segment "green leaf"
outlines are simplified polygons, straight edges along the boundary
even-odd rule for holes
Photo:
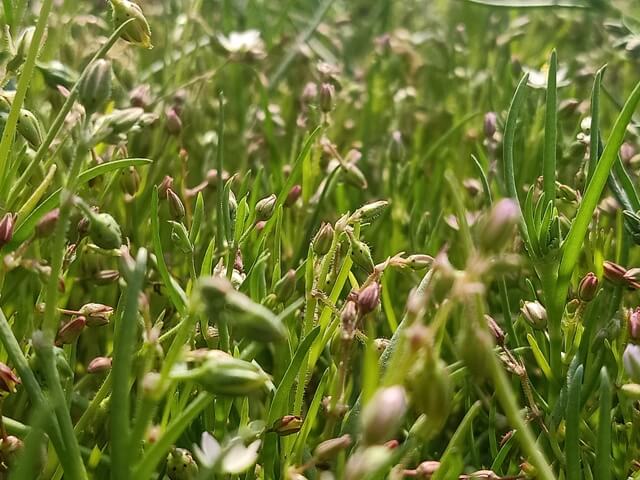
[[[598,432],[596,448],[596,457],[595,462],[596,474],[595,478],[599,480],[607,480],[611,479],[613,467],[611,451],[612,443],[612,427],[611,418],[612,396],[612,385],[606,367],[602,367],[600,374],[600,393],[598,419]]]
[[[567,410],[565,415],[566,421],[565,455],[567,464],[566,468],[567,480],[581,480],[582,474],[579,440],[580,436],[581,408],[581,391],[583,375],[583,366],[581,365],[576,369],[575,373],[569,381],[568,392]]]
[[[556,161],[557,137],[557,88],[556,84],[557,78],[557,55],[555,50],[553,50],[550,57],[548,75],[546,101],[544,140],[543,163],[543,183],[544,197],[549,201],[555,201]]]

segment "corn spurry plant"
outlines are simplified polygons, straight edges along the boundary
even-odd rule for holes
[[[640,11],[634,1],[616,0],[404,2],[352,0],[269,2],[253,1],[72,2],[3,0],[0,63],[0,477],[14,479],[291,479],[640,479],[640,255],[639,138],[637,124]]]

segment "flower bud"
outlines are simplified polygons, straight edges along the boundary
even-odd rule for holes
[[[420,270],[428,267],[432,265],[433,261],[433,257],[429,255],[421,254],[416,254],[408,256],[405,260],[405,265],[414,270]]]
[[[112,7],[112,16],[115,29],[116,28],[133,17],[134,21],[128,24],[121,33],[121,38],[128,42],[138,45],[144,48],[150,49],[154,47],[151,43],[151,32],[147,21],[140,7],[136,4],[127,0],[110,0]]]
[[[532,326],[537,329],[545,329],[547,322],[547,313],[545,308],[537,301],[527,301],[522,304],[521,311],[526,321]]]
[[[112,365],[112,359],[108,357],[96,357],[90,362],[87,368],[87,373],[93,374],[105,372],[110,370]]]
[[[381,287],[378,282],[373,282],[359,291],[357,297],[357,303],[358,311],[363,315],[373,312],[378,306],[380,302],[380,295]]]
[[[504,332],[494,319],[488,315],[484,315],[485,319],[487,322],[489,329],[493,336],[495,340],[497,345],[504,346],[505,339],[506,337]]]
[[[195,480],[198,476],[198,466],[191,454],[188,450],[181,448],[174,448],[168,453],[167,460],[166,471],[170,480]]]
[[[292,415],[286,415],[275,421],[269,431],[274,432],[281,436],[285,436],[289,435],[294,434],[300,431],[303,422],[300,416]]]
[[[406,384],[411,396],[412,402],[420,412],[425,414],[430,425],[430,431],[436,433],[443,428],[451,409],[453,394],[450,378],[445,365],[441,359],[426,355],[423,361],[416,364]]]
[[[169,134],[176,136],[180,134],[182,130],[182,121],[175,108],[171,107],[165,112],[166,120],[166,129]]]
[[[100,117],[96,122],[92,135],[91,142],[95,145],[101,142],[116,143],[122,140],[124,136],[137,125],[145,113],[143,109],[139,108],[127,108],[120,110],[115,110]]]
[[[334,457],[340,452],[346,450],[351,445],[352,441],[350,435],[346,434],[339,437],[329,439],[318,444],[314,451],[314,458],[320,462],[329,460]]]
[[[624,396],[632,400],[640,400],[640,384],[636,383],[629,383],[621,386],[620,391]]]
[[[86,318],[86,322],[88,327],[101,326],[108,324],[111,316],[113,313],[114,309],[110,306],[98,303],[88,303],[79,308],[79,313]]]
[[[340,318],[343,337],[345,339],[352,339],[355,333],[356,324],[358,317],[357,311],[357,307],[356,303],[352,300],[348,300],[345,304],[342,310]]]
[[[255,231],[259,233],[260,232],[264,229],[266,225],[266,221],[262,221],[262,220],[256,222],[254,227]]]
[[[343,166],[344,172],[344,178],[346,182],[356,187],[361,189],[365,189],[368,187],[368,183],[364,174],[355,164],[350,163]]]
[[[193,246],[189,238],[189,234],[185,226],[181,222],[169,221],[169,222],[172,227],[171,234],[171,238],[174,243],[184,254],[188,254],[193,252]]]
[[[508,241],[512,238],[514,229],[520,217],[520,211],[516,202],[511,199],[502,199],[493,206],[489,214],[481,224],[479,237],[480,247],[487,252],[497,252],[501,250]]]
[[[169,209],[170,214],[173,219],[178,220],[182,219],[185,215],[186,211],[184,205],[179,197],[170,187],[167,191],[167,197]]]
[[[253,363],[235,358],[230,355],[218,350],[208,351],[208,356],[202,364],[185,372],[178,371],[173,373],[173,379],[195,381],[208,391],[216,395],[244,396],[264,388],[269,378],[265,372]]]
[[[381,444],[393,438],[399,428],[402,424],[407,407],[407,400],[405,391],[402,386],[397,385],[380,389],[379,388],[364,409],[362,413],[362,418],[364,441],[368,444]]]
[[[370,446],[351,454],[347,463],[344,478],[347,480],[359,480],[369,478],[374,474],[379,472],[389,461],[394,452],[385,446]]]
[[[257,219],[260,221],[268,220],[273,215],[277,199],[276,195],[273,194],[260,200],[256,203],[255,210]]]
[[[168,192],[173,186],[174,181],[172,177],[167,175],[165,175],[162,181],[158,186],[158,195],[160,199],[166,199],[168,194]]]
[[[335,89],[333,85],[329,83],[322,83],[318,90],[318,101],[320,109],[323,113],[328,113],[332,110],[333,106],[333,102],[335,94]]]
[[[7,244],[12,240],[13,236],[16,214],[12,213],[6,213],[0,220],[0,248],[4,247]]]
[[[313,239],[313,250],[316,255],[320,256],[324,256],[330,249],[333,239],[334,234],[334,230],[333,226],[329,223],[323,223]]]
[[[630,340],[634,343],[640,343],[640,307],[635,308],[637,309],[632,310],[629,316],[628,328]]]
[[[381,200],[379,201],[375,201],[364,205],[355,211],[353,215],[349,218],[350,222],[365,221],[370,221],[378,217],[386,210],[389,205],[388,201]]]
[[[29,27],[22,31],[15,44],[15,54],[11,60],[7,64],[7,70],[14,72],[16,72],[25,61],[32,42],[35,31],[35,27]]]
[[[62,326],[58,331],[57,336],[56,343],[57,345],[70,344],[74,343],[78,338],[84,329],[86,325],[86,318],[81,315],[75,317]]]
[[[120,184],[122,191],[129,195],[133,198],[138,191],[141,181],[140,175],[134,166],[129,166],[128,168],[122,169],[120,176]]]
[[[590,272],[584,276],[579,285],[578,290],[578,297],[584,302],[588,302],[592,300],[595,296],[597,292],[599,282],[597,277],[594,273]]]
[[[115,219],[110,215],[106,213],[99,213],[93,215],[90,219],[91,223],[90,226],[89,235],[92,242],[99,247],[106,250],[119,248],[122,244],[122,236],[120,228]]]
[[[484,117],[484,122],[483,126],[485,137],[489,139],[493,138],[496,132],[497,128],[497,116],[495,112],[487,112]]]
[[[624,285],[626,282],[625,277],[624,277],[627,271],[625,268],[613,262],[609,261],[604,261],[603,265],[604,275],[606,279],[617,285]]]
[[[298,184],[295,184],[290,190],[284,203],[285,207],[290,207],[294,205],[300,197],[302,193],[302,186]]]
[[[50,211],[43,216],[38,222],[36,226],[36,233],[39,238],[44,238],[52,234],[57,224],[59,217],[59,207]]]
[[[286,302],[292,295],[295,292],[297,280],[296,277],[296,270],[291,269],[275,284],[274,291],[279,302]]]
[[[88,115],[101,109],[111,97],[111,90],[112,74],[111,65],[109,61],[102,59],[98,59],[89,66],[87,73],[80,83],[78,97],[80,102],[85,108]]]
[[[21,108],[17,124],[17,129],[20,134],[31,146],[35,148],[39,147],[43,140],[43,136],[41,124],[35,115],[31,111]]]
[[[626,271],[623,277],[626,284],[629,288],[636,289],[640,289],[640,268],[635,267],[630,269]]]
[[[430,479],[440,466],[440,462],[436,461],[425,461],[420,463],[416,469],[416,477],[422,479],[422,478],[426,479]]]
[[[351,245],[351,258],[354,264],[359,267],[363,270],[368,273],[372,272],[374,268],[374,264],[369,247],[367,244],[351,236],[349,238]]]
[[[150,85],[146,84],[141,85],[137,86],[129,93],[129,99],[131,106],[141,108],[146,110],[151,104],[153,100],[151,94],[151,89]]]
[[[624,368],[627,374],[631,380],[635,383],[640,383],[640,345],[632,344],[631,343],[627,345],[623,354],[623,362]]]
[[[16,392],[16,386],[22,382],[13,371],[13,370],[4,363],[0,362],[0,396]]]

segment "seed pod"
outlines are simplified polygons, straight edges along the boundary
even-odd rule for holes
[[[623,362],[624,368],[627,374],[631,380],[635,383],[640,383],[640,345],[632,344],[631,343],[627,345],[623,354]]]
[[[402,386],[396,385],[395,386],[379,389],[367,404],[362,413],[362,419],[364,440],[368,445],[377,444],[381,444],[393,438],[403,421],[405,413],[407,409],[407,400],[405,391]]]
[[[365,315],[374,311],[378,306],[380,302],[380,295],[381,287],[378,282],[373,282],[359,291],[357,297],[357,307],[361,315]]]
[[[141,181],[140,175],[133,165],[128,167],[122,170],[120,176],[120,185],[123,191],[124,192],[132,197],[135,196],[138,191]]]
[[[335,94],[335,89],[333,85],[329,83],[322,83],[318,90],[318,101],[320,109],[323,113],[328,113],[332,110],[333,106],[333,102]]]
[[[101,109],[111,97],[111,91],[112,71],[110,62],[103,59],[98,59],[90,65],[88,71],[79,86],[79,100],[85,108],[88,115]]]
[[[350,236],[349,240],[351,244],[351,251],[350,255],[354,264],[359,267],[367,273],[371,273],[374,268],[374,264],[369,247],[368,245],[352,236]]]
[[[112,359],[108,357],[96,357],[90,362],[87,368],[87,373],[93,374],[105,372],[110,370],[112,365]]]
[[[75,317],[62,326],[58,331],[56,341],[57,345],[70,344],[74,343],[78,338],[84,329],[86,325],[86,319],[84,316],[80,315]]]
[[[169,453],[167,457],[167,464],[166,468],[167,474],[170,480],[195,480],[198,476],[198,468],[197,464],[188,450],[181,448],[174,448]]]
[[[315,236],[312,243],[314,253],[319,256],[324,256],[330,249],[333,239],[334,234],[334,230],[333,226],[329,223],[323,223],[318,231]]]
[[[170,214],[173,219],[178,220],[182,219],[185,215],[186,211],[184,205],[179,197],[170,187],[167,191],[167,197],[169,209]]]
[[[264,221],[269,219],[273,215],[277,199],[276,195],[273,194],[258,201],[255,207],[256,216],[258,220]]]
[[[519,207],[515,201],[511,199],[502,199],[494,205],[488,216],[481,225],[479,236],[480,247],[487,252],[497,252],[501,250],[509,240],[513,238],[513,232],[520,216],[520,211]]]
[[[584,302],[588,302],[594,299],[598,289],[598,279],[594,273],[590,272],[584,276],[580,283],[578,289],[578,297]]]
[[[345,434],[340,437],[329,439],[318,444],[314,452],[314,458],[320,462],[329,460],[334,457],[339,453],[347,449],[351,445],[352,441],[349,434]]]
[[[527,301],[522,304],[521,309],[523,316],[528,323],[532,326],[537,329],[544,329],[547,324],[547,313],[545,308],[537,301]]]
[[[138,45],[144,48],[150,49],[154,47],[151,43],[151,33],[149,25],[140,7],[136,4],[127,0],[110,0],[112,7],[112,16],[115,29],[126,21],[133,18],[133,22],[129,23],[121,33],[121,38],[128,42]]]
[[[265,372],[255,364],[234,357],[218,350],[208,351],[208,357],[200,366],[184,372],[173,372],[173,379],[194,381],[198,383],[211,393],[218,395],[243,396],[248,395],[264,388],[269,378]]]
[[[269,431],[277,433],[280,436],[287,436],[299,432],[302,426],[302,420],[300,416],[294,415],[285,415],[279,419],[274,422]]]
[[[26,109],[22,109],[21,108],[17,125],[17,130],[30,145],[35,148],[39,147],[42,142],[43,138],[42,128],[38,119],[33,113]]]
[[[43,216],[39,221],[36,226],[36,233],[39,238],[44,238],[52,234],[56,227],[60,212],[59,211],[59,207],[55,209],[50,211]]]
[[[287,195],[287,197],[284,203],[285,207],[290,207],[294,205],[300,197],[302,193],[302,186],[298,184],[295,184],[290,190]]]
[[[5,364],[0,361],[0,396],[6,395],[10,393],[16,393],[16,385],[20,384],[21,382],[20,378],[14,373],[12,369]]]
[[[12,240],[13,236],[16,214],[12,213],[6,213],[0,220],[0,249],[7,244]]]
[[[89,233],[92,242],[99,247],[106,250],[119,248],[122,244],[122,236],[120,228],[118,224],[112,216],[106,213],[93,214],[93,215],[90,219],[91,223]]]
[[[286,302],[293,294],[295,292],[297,280],[296,277],[296,270],[291,269],[275,284],[274,291],[279,302]]]
[[[88,303],[79,308],[79,313],[86,318],[86,322],[89,327],[100,326],[108,324],[113,313],[114,309],[110,306],[98,303]]]

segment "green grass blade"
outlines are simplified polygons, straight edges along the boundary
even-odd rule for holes
[[[588,164],[586,186],[588,186],[594,173],[599,156],[600,150],[600,130],[599,125],[600,99],[600,95],[602,80],[606,67],[606,65],[597,71],[595,77],[591,97],[591,104],[590,108],[591,112],[590,139],[590,145],[589,160]]]
[[[566,422],[565,453],[567,465],[566,470],[567,480],[580,480],[582,476],[581,460],[579,443],[580,437],[581,407],[581,391],[583,375],[583,366],[579,365],[569,382],[568,391],[567,411],[565,416]]]
[[[611,407],[612,407],[612,385],[606,367],[602,367],[600,374],[600,394],[598,420],[598,432],[596,448],[595,470],[596,474],[595,478],[599,480],[611,480],[613,468],[611,451],[612,441]]]
[[[557,137],[557,56],[555,49],[553,50],[550,57],[547,83],[545,121],[543,161],[543,188],[546,200],[551,201],[555,201],[556,163]]]

